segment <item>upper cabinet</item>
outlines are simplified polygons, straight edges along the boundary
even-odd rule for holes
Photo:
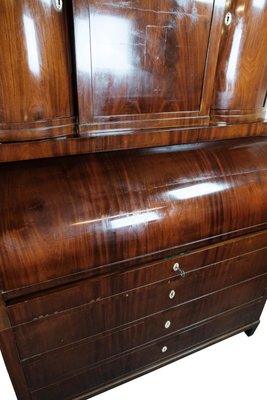
[[[208,125],[209,121],[209,111],[218,50],[224,11],[224,1],[202,0],[125,0],[73,0],[79,117],[79,130],[81,134],[93,134],[102,131],[121,131],[142,129]]]
[[[40,139],[72,134],[74,133],[73,86],[72,88],[70,31],[66,7],[61,0],[0,0],[0,49],[0,142]]]
[[[265,111],[264,107],[266,100],[267,78],[267,0],[234,0],[228,1],[218,60],[215,84],[214,98],[212,114],[212,118],[215,123],[234,123],[253,122],[263,120],[265,116]]]
[[[0,162],[20,159],[45,157],[101,151],[156,146],[266,134],[267,44],[267,0],[0,0],[0,144]],[[60,138],[65,140],[39,140]]]

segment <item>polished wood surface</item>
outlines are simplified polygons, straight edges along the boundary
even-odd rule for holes
[[[61,312],[61,303],[57,302],[57,313],[50,316],[43,315],[31,322],[20,325],[14,328],[14,332],[21,360],[60,348],[85,339],[139,320],[157,314],[156,320],[141,321],[151,328],[156,327],[161,311],[172,310],[160,318],[161,324],[159,335],[163,336],[166,332],[164,327],[163,318],[174,320],[178,319],[183,327],[191,324],[180,311],[181,307],[174,309],[174,307],[199,298],[233,285],[231,292],[234,296],[232,300],[232,307],[239,305],[238,300],[245,302],[262,296],[267,285],[267,271],[262,252],[261,256],[255,257],[249,256],[240,260],[234,260],[217,265],[206,267],[205,271],[195,271],[183,280],[178,278],[140,287],[130,291],[103,299],[95,300],[90,303],[85,302],[81,306],[72,308],[65,312]],[[197,323],[199,316],[197,309],[205,306],[194,304],[190,309],[190,313],[194,312]],[[211,304],[209,308],[212,316],[219,312],[216,300],[214,304],[215,311],[211,311]],[[252,280],[239,287],[238,283],[247,278]],[[255,273],[251,268],[250,263],[256,260]],[[168,297],[172,290],[176,293],[174,298]],[[257,274],[261,276],[255,279],[250,279]],[[172,332],[177,323],[169,330]],[[146,333],[148,338],[152,335]],[[240,273],[243,267],[245,271]],[[66,300],[62,299],[63,305]]]
[[[14,378],[12,381],[14,389],[19,399],[30,400],[30,396],[27,385],[25,375],[23,372],[22,367],[16,345],[13,332],[12,332],[6,305],[3,300],[0,294],[0,347],[1,353],[5,362],[9,375]]]
[[[125,380],[129,379],[130,373],[141,370],[145,371],[153,366],[159,366],[161,362],[166,362],[176,359],[202,347],[206,346],[222,336],[239,329],[244,329],[248,325],[253,324],[260,315],[262,308],[262,299],[244,307],[224,313],[218,317],[207,321],[196,327],[190,330],[169,336],[168,338],[162,339],[142,348],[138,348],[133,352],[124,354],[119,358],[112,359],[104,364],[88,368],[73,376],[70,376],[54,384],[32,392],[32,400],[59,400],[73,398],[78,394],[85,395],[98,387],[102,386],[102,391],[104,385],[121,377]],[[163,346],[166,346],[167,350],[164,354],[162,351]]]
[[[74,124],[73,93],[69,30],[67,8],[64,3],[63,11],[57,11],[54,0],[43,1],[29,0],[0,0],[0,7],[1,22],[0,29],[0,142],[9,141],[32,140],[57,136],[72,135],[74,131]]]
[[[191,327],[196,324],[227,311],[231,309],[245,304],[262,295],[263,291],[263,278],[267,281],[267,273],[265,277],[261,277],[241,284],[237,287],[232,287],[187,303],[149,317],[115,332],[109,332],[104,335],[99,335],[87,341],[83,341],[75,345],[66,347],[23,362],[25,374],[30,388],[35,390],[54,383],[71,374],[75,374],[80,370],[94,364],[100,363],[126,351],[130,351],[138,347],[157,339],[167,336],[185,328]],[[170,321],[171,325],[167,330],[165,326],[166,321]],[[63,368],[58,368],[59,363]]]
[[[145,317],[129,325],[117,326],[115,331],[109,330],[85,340],[67,345],[61,341],[59,348],[33,357],[37,345],[45,346],[51,338],[63,338],[65,332],[69,334],[78,327],[83,332],[82,324],[86,322],[92,327],[100,326],[98,320],[106,308],[97,310],[97,302],[90,302],[95,315],[93,323],[88,322],[88,313],[86,318],[80,316],[76,322],[73,321],[58,335],[52,320],[44,315],[34,322],[20,325],[11,329],[8,324],[5,332],[0,333],[0,345],[14,380],[14,384],[19,400],[32,398],[49,400],[55,398],[62,400],[82,395],[84,398],[106,389],[113,384],[119,384],[135,375],[149,371],[241,331],[253,332],[258,324],[260,315],[266,299],[266,248],[261,248],[266,242],[266,231],[233,240],[182,256],[188,262],[185,277],[178,277],[177,299],[174,306],[170,304],[168,309],[147,315],[151,311],[143,301],[135,303],[136,310],[145,310]],[[163,273],[162,264],[169,262],[173,265],[172,260],[146,267],[151,271],[143,275],[147,277]],[[64,313],[60,312],[60,307],[65,301],[50,298],[59,309],[55,314],[56,319],[64,318]],[[127,283],[138,284],[139,279],[133,275],[129,276],[122,285],[128,294]],[[121,313],[118,308],[123,304],[112,296],[118,315],[133,315],[125,310]],[[37,332],[34,325],[41,323],[45,318],[48,322],[45,328]],[[26,356],[25,350],[31,358],[20,362],[15,352],[18,347],[21,358]],[[164,307],[164,301],[160,301],[158,296],[152,295],[153,304],[156,298],[159,308]],[[109,310],[107,320],[113,321],[115,317]],[[98,283],[100,288],[105,277],[99,276]],[[127,364],[127,376],[120,372],[125,370],[124,359]],[[74,295],[69,293],[65,298],[68,302],[70,297],[75,300]],[[120,287],[113,281],[112,290]],[[165,325],[168,320],[172,321],[167,330]],[[202,281],[207,290],[201,291]],[[192,280],[191,273],[195,276],[196,281]],[[139,287],[146,293],[146,287]],[[166,353],[161,351],[166,345]],[[71,314],[76,311],[72,307]],[[163,292],[158,283],[158,289]],[[107,283],[106,289],[111,285]]]
[[[85,134],[96,131],[124,130],[199,125],[208,124],[208,117],[211,92],[216,63],[216,56],[219,49],[220,28],[223,20],[224,1],[179,1],[167,0],[159,2],[155,0],[135,1],[115,1],[105,2],[98,0],[74,0],[74,17],[80,132]],[[210,43],[210,30],[212,33]]]
[[[205,279],[213,281],[213,287],[221,284],[219,280],[215,282],[218,270],[225,274],[228,285],[233,285],[242,280],[246,280],[250,278],[267,272],[264,266],[264,261],[266,257],[267,230],[219,243],[172,257],[165,258],[153,263],[140,264],[124,269],[118,273],[101,274],[101,282],[98,275],[92,278],[61,286],[48,290],[34,293],[26,297],[11,301],[7,308],[10,322],[14,326],[42,318],[45,314],[48,317],[72,308],[76,308],[85,304],[98,301],[107,297],[118,295],[123,292],[132,290],[140,287],[181,276],[181,272],[173,270],[174,263],[178,263],[186,274],[190,274],[190,284],[178,279],[175,284],[179,285],[179,299],[184,301],[189,299],[192,291],[199,296],[206,293]],[[198,269],[207,268],[203,278],[199,278]],[[204,284],[197,289],[193,287],[199,279]],[[233,275],[228,277],[232,269]],[[237,265],[244,265],[238,269]],[[218,290],[222,286],[216,286]],[[253,264],[253,269],[249,268]]]
[[[250,335],[254,333],[267,297],[267,136],[265,111],[266,95],[266,25],[267,1],[229,0],[131,0],[127,1],[77,0],[0,0],[0,194],[0,347],[19,400],[57,400],[84,399],[243,331]],[[224,23],[227,11],[233,16],[229,26]]]
[[[106,265],[160,252],[167,249],[175,252],[183,244],[200,242],[209,238],[222,238],[224,234],[235,232],[236,236],[246,229],[263,229],[267,221],[267,175],[266,171],[267,139],[230,141],[206,144],[142,150],[53,159],[48,164],[46,160],[0,165],[0,190],[2,197],[0,214],[1,268],[4,291],[31,285]]]
[[[68,155],[74,155],[128,149],[154,147],[170,145],[201,142],[228,139],[261,136],[267,136],[267,123],[252,123],[250,124],[244,124],[224,126],[213,126],[201,128],[158,130],[152,130],[145,133],[141,131],[122,133],[111,135],[96,135],[88,137],[65,137],[53,140],[41,140],[18,143],[7,143],[0,146],[0,163],[14,161],[56,157]]]
[[[213,111],[213,118],[214,122],[236,123],[257,121],[265,119],[266,110],[265,107],[267,84],[267,1],[233,0],[228,3],[227,11],[231,13],[232,17],[232,22],[228,26],[224,24],[219,54],[215,84]]]
[[[56,11],[55,0],[40,1],[26,0],[18,2],[3,0],[0,5],[1,16],[0,43],[2,50],[0,58],[0,144],[0,162],[123,149],[146,147],[267,134],[264,104],[266,93],[266,1],[258,4],[247,0],[164,1],[160,2],[154,0],[121,2],[117,1],[83,0],[63,1],[63,11]],[[232,12],[233,20],[229,26],[224,25],[226,11]],[[214,97],[211,115],[212,94]]]
[[[19,400],[31,400],[31,396],[29,392],[24,372],[23,372],[16,346],[16,343],[14,339],[14,336],[11,329],[8,329],[0,333],[0,349],[7,369],[9,374],[12,378],[12,382],[16,395]]]

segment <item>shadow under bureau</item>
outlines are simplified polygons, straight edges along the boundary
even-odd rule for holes
[[[267,138],[251,138],[242,140],[236,140],[59,158],[2,164],[0,168],[0,187],[1,197],[0,220],[1,269],[0,342],[3,355],[19,400],[65,400],[86,398],[189,354],[242,331],[251,336],[257,326],[266,298],[267,274]]]

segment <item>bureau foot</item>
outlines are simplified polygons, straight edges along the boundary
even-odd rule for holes
[[[248,337],[252,336],[255,332],[260,322],[259,320],[253,327],[245,331],[245,332]]]

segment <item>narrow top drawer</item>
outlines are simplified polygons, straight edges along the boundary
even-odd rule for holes
[[[165,288],[164,291],[177,287],[179,294],[179,303],[211,291],[249,279],[267,272],[265,260],[267,256],[267,231],[231,240],[207,247],[174,257],[160,260],[156,262],[137,266],[128,270],[96,277],[48,291],[27,297],[16,302],[12,302],[8,307],[11,324],[16,325],[44,319],[50,316],[59,316],[62,312],[85,305],[94,306],[105,301],[110,302],[109,298],[113,298],[113,303],[128,296],[128,300],[132,297],[137,299],[140,294],[150,292],[156,294],[154,288]],[[212,280],[214,280],[214,274],[219,278],[220,284],[216,286]],[[161,303],[160,294],[152,301]],[[122,294],[126,296],[118,296]]]

